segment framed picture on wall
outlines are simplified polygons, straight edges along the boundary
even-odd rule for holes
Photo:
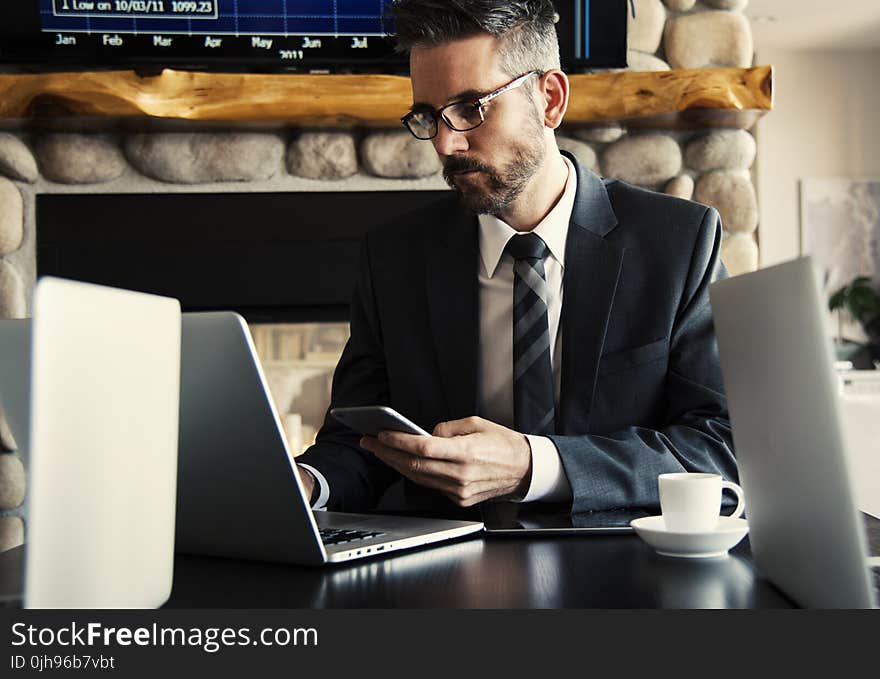
[[[822,273],[826,299],[859,276],[869,277],[873,288],[880,288],[880,178],[805,178],[800,181],[800,250],[802,255],[811,255]],[[858,323],[849,320],[842,329],[842,336],[862,341],[865,337]],[[835,317],[833,327],[838,335],[838,321]]]

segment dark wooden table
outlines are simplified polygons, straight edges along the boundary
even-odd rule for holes
[[[321,568],[311,568],[177,555],[172,596],[165,607],[175,608],[477,608],[500,609],[543,608],[790,608],[793,604],[766,581],[757,576],[751,564],[747,541],[739,544],[726,559],[691,560],[661,557],[634,535],[613,536],[517,537],[477,537],[435,547],[393,554],[381,558]]]
[[[767,581],[759,577],[751,564],[747,538],[722,559],[695,560],[661,557],[634,535],[611,536],[519,537],[475,537],[426,548],[393,553],[383,557],[317,568],[176,554],[173,590],[165,608],[207,609],[338,608],[356,609],[423,608],[530,609],[594,608],[790,608],[793,604]],[[24,547],[0,554],[0,597],[7,606],[21,606]]]
[[[753,569],[747,537],[723,559],[695,560],[661,557],[634,535],[610,536],[520,537],[477,537],[346,564],[316,568],[182,555],[176,555],[173,592],[165,608],[243,608],[260,609],[283,608],[412,608],[550,609],[573,608],[791,608],[794,604]],[[0,597],[8,605],[20,605],[23,547],[0,554]],[[865,516],[871,554],[880,554],[880,520]]]

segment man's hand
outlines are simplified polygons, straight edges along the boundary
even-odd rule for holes
[[[414,482],[439,490],[459,506],[467,507],[491,498],[517,493],[524,494],[531,479],[531,451],[528,441],[524,435],[478,417],[469,418],[441,423],[436,426],[431,437],[388,431],[379,432],[378,438],[364,436],[360,442],[361,447],[373,453],[387,464]]]
[[[297,465],[295,465],[305,492],[307,503],[311,504],[311,497],[312,497],[316,481],[312,474],[307,470]]]

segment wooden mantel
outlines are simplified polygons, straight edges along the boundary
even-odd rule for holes
[[[142,76],[130,71],[110,71],[0,75],[0,123],[35,123],[64,119],[91,118],[239,123],[269,123],[324,126],[395,126],[412,101],[409,79],[401,76],[356,75],[228,74],[165,70],[157,75]],[[637,126],[667,128],[684,127],[751,127],[758,118],[772,107],[772,66],[645,72],[622,71],[570,76],[572,93],[566,122],[593,125],[617,121]]]

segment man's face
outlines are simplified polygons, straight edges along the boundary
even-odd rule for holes
[[[531,98],[524,95],[533,91],[535,80],[529,79],[520,88],[507,92],[487,103],[484,110],[485,122],[475,129],[465,132],[452,131],[443,121],[438,121],[438,134],[432,141],[443,165],[443,177],[457,192],[466,206],[477,213],[501,214],[521,194],[545,159],[546,151],[543,122]],[[425,105],[435,109],[455,101],[473,101],[511,81],[514,77],[500,69],[498,60],[496,40],[487,33],[434,47],[412,49],[410,62],[414,106]]]

